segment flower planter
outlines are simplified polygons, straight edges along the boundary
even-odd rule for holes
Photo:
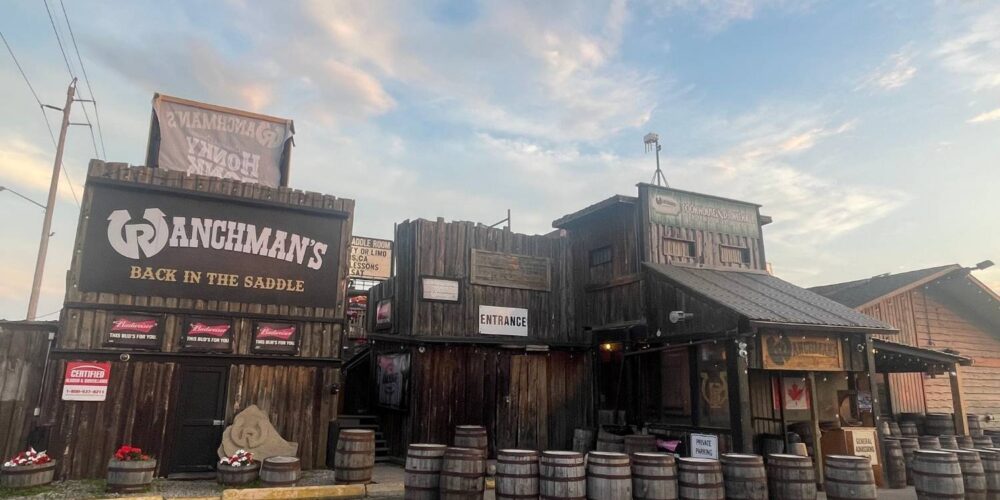
[[[14,466],[10,467],[4,466],[0,475],[0,485],[9,488],[19,488],[46,485],[53,481],[57,461],[53,460],[45,464]]]
[[[157,463],[156,459],[142,460],[131,460],[123,461],[112,458],[109,462],[107,476],[107,491],[118,493],[129,493],[145,491],[151,484],[154,476]]]
[[[233,466],[225,464],[218,464],[217,469],[217,479],[219,484],[231,486],[242,485],[250,483],[258,478],[260,466],[259,462],[253,461],[249,466]]]

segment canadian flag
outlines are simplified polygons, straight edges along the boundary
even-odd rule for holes
[[[801,378],[795,378],[785,377],[783,380],[783,391],[785,410],[809,410],[809,399],[808,390],[805,381]]]

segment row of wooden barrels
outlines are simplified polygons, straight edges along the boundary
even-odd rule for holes
[[[881,420],[882,434],[900,437],[917,437],[921,435],[957,435],[953,414],[947,413],[929,413],[925,415],[919,414],[903,414],[898,418],[898,422],[889,420]],[[994,437],[1000,437],[1000,429],[987,429],[983,427],[983,418],[974,414],[967,414],[968,436],[975,437],[987,436]]]

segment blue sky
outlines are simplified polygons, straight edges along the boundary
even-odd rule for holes
[[[297,134],[292,160],[292,186],[357,199],[355,234],[390,238],[394,222],[417,217],[496,222],[510,207],[516,232],[549,232],[552,220],[615,193],[635,194],[635,183],[650,180],[655,159],[643,153],[642,136],[651,130],[661,134],[665,172],[672,186],[757,202],[776,221],[765,229],[767,255],[777,275],[804,286],[957,262],[968,266],[988,257],[1000,262],[997,192],[1000,170],[1000,5],[990,2],[694,0],[555,2],[292,2],[231,0],[222,2],[65,2],[99,107],[108,161],[143,163],[152,93],[159,92],[295,119]],[[44,201],[54,150],[35,102],[6,52],[0,54],[0,184]],[[5,3],[0,26],[44,103],[61,104],[69,77],[42,0]],[[7,193],[0,193],[5,245],[0,245],[0,318],[24,317],[41,218],[41,210]],[[79,209],[64,179],[58,201],[40,315],[59,310]],[[79,196],[88,159],[96,155],[88,130],[72,128],[65,163]],[[70,44],[61,7],[50,1],[57,28]],[[1000,270],[993,268],[976,276],[1000,290]],[[74,52],[69,53],[74,73],[80,73]]]

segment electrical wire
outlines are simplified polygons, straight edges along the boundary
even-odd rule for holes
[[[101,122],[96,98],[87,72],[76,41],[74,32],[72,28],[68,14],[65,8],[63,0],[59,0],[60,4],[69,32],[72,43],[90,96],[94,110],[97,127],[98,135],[100,139],[101,150],[103,159],[107,159],[106,151]]]

